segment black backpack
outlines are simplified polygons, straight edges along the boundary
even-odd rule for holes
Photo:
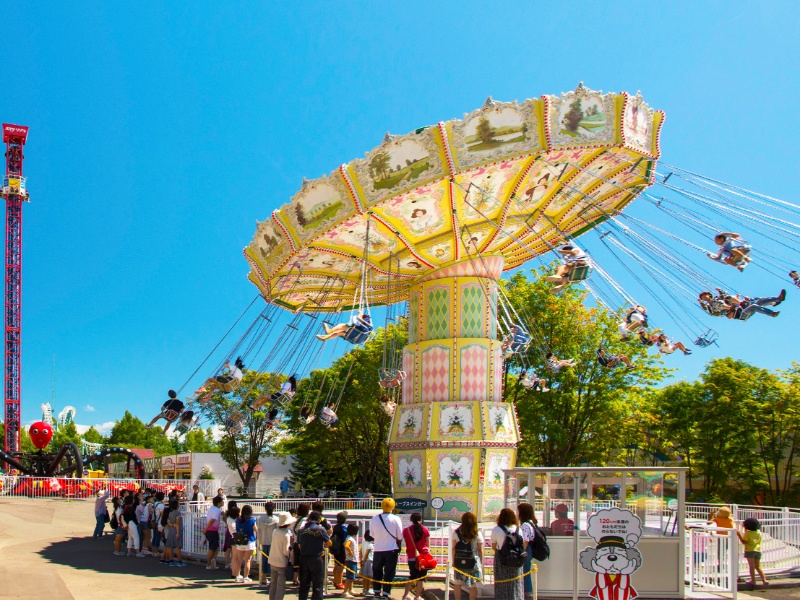
[[[500,564],[507,567],[516,568],[523,567],[527,557],[522,538],[518,531],[511,533],[504,527],[502,528],[506,535],[505,539],[501,547],[497,551],[497,558]]]
[[[469,542],[464,541],[458,528],[455,532],[459,540],[455,543],[454,564],[455,567],[463,571],[472,571],[475,567],[477,563],[476,557],[473,550],[474,540]]]
[[[117,518],[116,511],[111,515],[110,524],[111,528],[116,530],[119,526]]]
[[[536,561],[543,561],[548,559],[550,554],[550,549],[545,535],[539,527],[535,524],[531,523],[535,534],[534,539],[530,544],[532,556]]]

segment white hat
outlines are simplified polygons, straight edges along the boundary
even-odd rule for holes
[[[290,513],[286,512],[281,512],[278,516],[278,526],[281,527],[290,525],[296,522],[296,518],[291,515]]]

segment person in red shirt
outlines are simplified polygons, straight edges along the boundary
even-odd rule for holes
[[[422,600],[423,588],[424,577],[427,575],[427,571],[418,568],[417,561],[419,554],[428,551],[430,534],[429,529],[422,525],[422,515],[416,512],[411,515],[411,525],[403,530],[403,536],[407,552],[409,571],[409,583],[406,584],[403,600],[411,600],[411,592],[416,585],[416,595],[413,600]],[[414,582],[417,578],[419,581]]]

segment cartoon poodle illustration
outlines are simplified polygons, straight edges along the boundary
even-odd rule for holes
[[[627,509],[612,508],[600,510],[589,518],[587,532],[597,544],[593,547],[587,547],[580,553],[580,563],[583,568],[595,574],[595,584],[589,595],[597,600],[632,600],[638,596],[629,576],[642,566],[642,554],[634,547],[642,533],[640,519]]]

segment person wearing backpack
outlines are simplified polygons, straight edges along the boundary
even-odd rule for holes
[[[158,491],[155,495],[155,501],[152,507],[152,512],[151,527],[152,531],[150,551],[157,556],[160,554],[160,547],[162,539],[162,530],[159,526],[165,508],[164,501],[164,492]]]
[[[265,513],[257,518],[258,536],[258,546],[261,550],[260,554],[259,571],[259,587],[264,588],[268,587],[267,577],[271,575],[271,565],[268,558],[271,552],[272,537],[277,526],[278,520],[274,515],[274,503],[270,501],[265,504]]]
[[[503,508],[497,518],[497,525],[492,531],[491,536],[492,548],[495,554],[494,561],[494,573],[495,581],[494,588],[496,600],[524,600],[524,589],[522,575],[526,557],[523,539],[518,530],[518,518],[512,509]]]
[[[549,556],[549,550],[544,533],[538,528],[532,504],[527,503],[520,503],[518,506],[518,517],[520,524],[520,532],[526,552],[526,559],[523,569],[523,573],[530,573],[533,559],[539,561],[546,560]],[[533,599],[533,584],[531,575],[524,576],[524,588],[526,600]]]
[[[345,510],[336,515],[337,522],[330,533],[332,545],[330,549],[330,554],[334,560],[333,573],[333,586],[338,590],[343,590],[345,586],[343,581],[344,567],[346,560],[344,542],[347,536],[347,522],[348,514]],[[321,522],[321,526],[326,527]]]
[[[478,528],[476,515],[470,511],[461,515],[461,524],[453,533],[452,540],[452,556],[454,571],[454,592],[455,600],[461,600],[462,585],[469,589],[469,600],[477,600],[478,585],[482,580],[482,570],[481,565],[483,558],[483,550],[484,540]]]

